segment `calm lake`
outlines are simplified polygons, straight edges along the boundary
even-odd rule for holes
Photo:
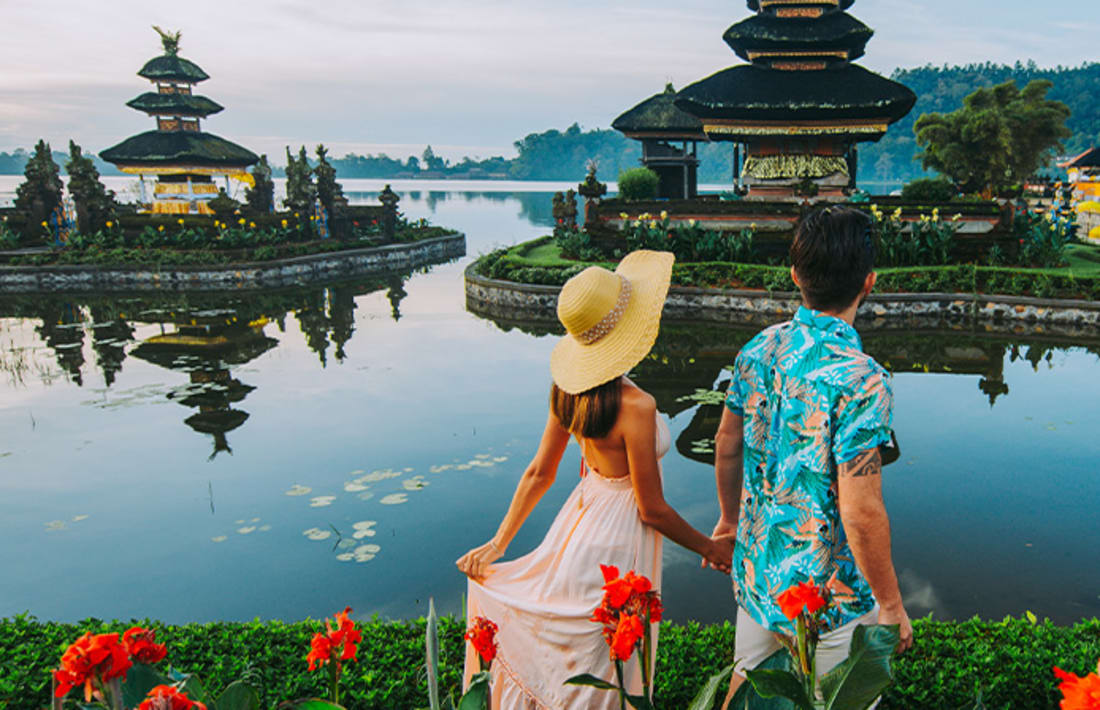
[[[458,612],[466,584],[452,561],[493,534],[547,417],[548,357],[557,337],[542,327],[493,322],[466,311],[461,271],[478,254],[549,232],[551,184],[395,183],[405,215],[460,229],[467,235],[468,257],[423,271],[290,291],[214,296],[0,296],[0,617],[28,611],[43,619],[152,617],[166,622],[321,617],[349,605],[359,614],[398,618],[424,614],[431,596],[443,612]],[[1087,342],[969,332],[864,332],[866,349],[895,372],[896,423],[902,458],[886,469],[884,483],[893,529],[895,560],[911,614],[947,619],[1032,612],[1065,623],[1100,614],[1100,566],[1095,564],[1100,447],[1095,431],[1100,388],[1100,335]],[[708,532],[718,515],[707,449],[721,409],[694,394],[722,387],[726,367],[756,328],[674,324],[666,326],[653,354],[634,374],[668,416],[676,445],[664,461],[666,495],[691,523]],[[671,620],[731,620],[734,609],[728,578],[699,569],[695,556],[667,542],[664,595]],[[572,445],[555,483],[511,547],[509,558],[534,547],[577,480],[578,450]],[[382,182],[349,180],[344,187],[355,203],[372,200]],[[0,183],[0,203],[14,190],[14,179]]]

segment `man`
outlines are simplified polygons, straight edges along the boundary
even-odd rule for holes
[[[889,523],[881,492],[882,448],[892,443],[892,395],[888,373],[865,353],[853,324],[857,309],[874,286],[872,224],[865,214],[848,208],[828,207],[811,213],[801,224],[791,248],[792,277],[802,293],[803,305],[792,320],[766,329],[749,342],[737,356],[716,443],[716,478],[721,514],[714,535],[738,534],[731,575],[738,605],[735,656],[738,662],[724,708],[744,680],[744,674],[781,648],[775,633],[793,634],[793,627],[777,605],[776,596],[793,585],[809,580],[829,590],[831,598],[817,655],[817,672],[820,676],[845,659],[854,627],[863,624],[898,624],[901,636],[899,652],[912,645],[912,626],[903,605],[892,561]]]

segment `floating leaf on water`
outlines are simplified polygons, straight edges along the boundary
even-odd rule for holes
[[[355,549],[355,554],[362,554],[366,553],[373,554],[378,553],[381,549],[379,545],[375,544],[365,544],[360,546]]]
[[[430,472],[434,474],[439,473],[454,468],[454,464],[444,464],[440,465],[434,465],[429,468]]]
[[[246,535],[251,533],[256,530],[256,526],[246,526],[238,529],[237,531],[239,534]]]
[[[358,470],[354,470],[348,475],[352,476],[356,476],[361,475],[365,473],[365,470],[361,469],[356,469]]]
[[[310,507],[325,507],[331,505],[335,500],[337,496],[320,496],[311,498]]]
[[[412,467],[407,467],[403,469],[405,473],[413,472],[415,469]]]
[[[469,470],[473,468],[473,466],[469,464],[458,464],[453,467],[457,470]]]
[[[365,501],[373,498],[375,493],[368,491],[365,492],[359,493],[357,497],[361,500]]]
[[[376,531],[372,530],[358,530],[353,533],[352,537],[356,540],[359,540],[368,537],[373,537],[376,535]]]
[[[419,490],[429,485],[429,483],[421,476],[415,476],[401,482],[404,489],[410,491]]]
[[[60,520],[54,520],[46,523],[46,530],[47,532],[63,530],[65,527],[65,522]]]
[[[217,536],[211,537],[211,541],[215,543],[221,543],[227,541],[228,537],[225,535],[221,535]]]
[[[354,530],[365,530],[373,528],[377,525],[377,521],[369,520],[354,522],[352,526]]]
[[[77,515],[72,518],[73,523],[74,522],[79,522],[88,519],[89,515],[85,514],[80,514],[82,515]]]
[[[331,531],[319,529],[315,527],[303,531],[303,534],[311,540],[318,541],[328,539],[332,535]]]
[[[384,505],[394,505],[406,503],[408,498],[407,493],[393,493],[395,494],[390,494],[381,498],[379,502]]]
[[[376,555],[372,554],[364,554],[360,555],[358,554],[354,556],[357,563],[364,563],[374,559]]]
[[[272,526],[270,524],[266,524],[259,527],[258,530],[262,532],[266,532],[271,530]]]
[[[479,459],[473,459],[468,461],[466,465],[472,467],[492,467],[495,465],[492,461]]]
[[[252,523],[255,523],[260,522],[261,518],[257,517],[253,518],[248,522]]]
[[[355,479],[357,483],[367,483],[378,482],[389,479],[399,477],[402,473],[389,469],[385,469],[381,470],[377,470]]]
[[[473,457],[476,459],[490,459],[492,455],[488,454],[477,454]]]
[[[504,462],[508,460],[508,456],[500,456],[492,458],[492,461],[496,463],[500,463]]]
[[[239,525],[243,525],[246,521],[244,519],[240,519],[235,521],[235,524]]]
[[[345,483],[344,488],[345,492],[358,492],[362,491],[367,490],[368,486],[364,484],[353,481],[351,482]]]
[[[294,484],[284,495],[291,496],[303,496],[311,492],[312,492],[312,488],[298,484]]]
[[[356,540],[350,539],[342,539],[337,543],[336,547],[339,549],[348,549],[354,547],[358,544]]]
[[[349,562],[355,559],[356,555],[353,553],[343,553],[336,555],[336,560],[343,562]]]

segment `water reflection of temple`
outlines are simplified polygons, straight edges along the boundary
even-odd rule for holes
[[[230,368],[248,363],[276,346],[279,342],[263,333],[267,318],[252,320],[242,319],[233,310],[181,314],[170,323],[175,327],[146,339],[130,354],[168,369],[189,372],[189,385],[175,389],[168,395],[170,399],[198,411],[183,421],[194,431],[213,436],[214,446],[211,458],[223,451],[232,452],[226,434],[242,426],[249,417],[247,412],[232,406],[241,403],[254,388],[234,378]]]

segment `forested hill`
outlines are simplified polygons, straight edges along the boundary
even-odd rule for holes
[[[1011,66],[992,63],[896,70],[891,78],[908,86],[919,96],[915,109],[876,144],[861,144],[859,181],[899,182],[921,173],[912,126],[920,115],[930,112],[950,112],[960,107],[964,98],[976,89],[1014,79],[1021,88],[1033,79],[1048,79],[1054,84],[1048,97],[1065,102],[1073,112],[1068,124],[1073,135],[1066,143],[1066,154],[1073,155],[1100,143],[1100,63],[1042,69],[1033,62]],[[421,157],[394,158],[383,155],[349,155],[331,160],[341,178],[453,177],[580,181],[590,158],[599,161],[599,178],[613,181],[621,170],[639,165],[640,144],[609,128],[586,130],[575,124],[564,130],[555,129],[530,134],[514,143],[517,158],[496,157],[482,160],[467,158],[454,163],[435,155],[429,147]],[[700,144],[700,182],[724,184],[730,182],[732,149],[728,143]],[[21,174],[28,154],[20,149],[12,153],[0,153],[0,174]],[[118,174],[117,170],[95,159],[102,174]],[[62,167],[68,156],[55,152],[55,159]]]
[[[891,78],[906,85],[918,95],[918,102],[909,115],[891,128],[887,135],[877,144],[864,145],[860,152],[860,179],[890,181],[908,178],[920,173],[920,163],[913,158],[919,151],[914,139],[913,126],[919,115],[932,112],[946,113],[960,108],[964,98],[978,88],[1015,80],[1021,88],[1033,79],[1047,79],[1054,85],[1047,97],[1067,103],[1072,113],[1067,124],[1073,134],[1066,142],[1066,155],[1074,155],[1100,143],[1100,63],[1089,63],[1076,67],[1040,68],[1032,61],[1011,66],[990,63],[937,67],[929,65],[920,68],[896,70]]]

